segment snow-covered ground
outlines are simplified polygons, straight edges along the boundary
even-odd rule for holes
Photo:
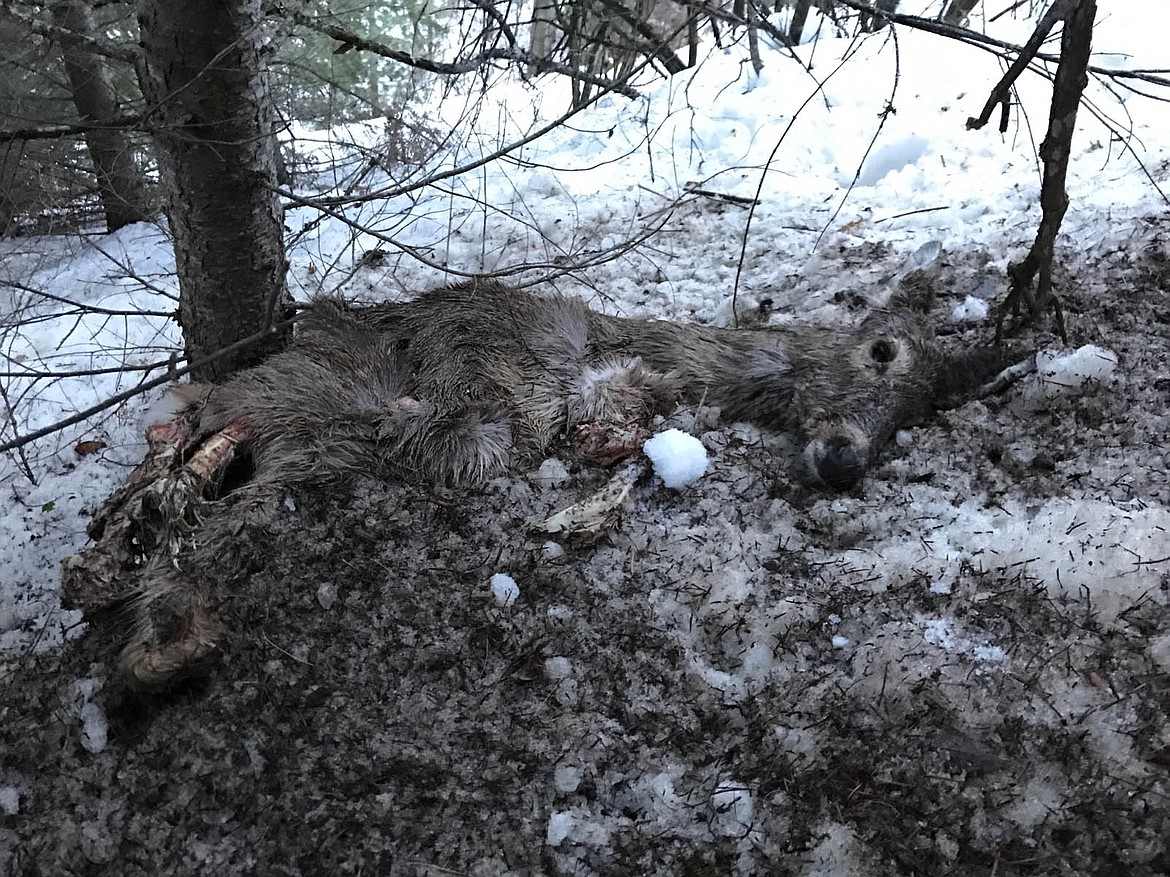
[[[1131,645],[1154,674],[1170,674],[1170,636],[1165,625],[1137,638],[1134,618],[1152,605],[1165,616],[1170,570],[1165,331],[1168,206],[1155,185],[1170,193],[1170,106],[1094,79],[1080,113],[1059,250],[1074,350],[1041,332],[1040,371],[999,398],[946,413],[937,424],[901,433],[885,464],[850,495],[792,495],[783,475],[764,475],[739,458],[754,448],[787,460],[793,451],[786,438],[690,423],[710,458],[706,476],[667,499],[645,488],[629,531],[586,561],[600,578],[658,557],[665,572],[647,573],[647,601],[692,674],[731,709],[792,685],[820,697],[835,684],[880,703],[888,685],[903,692],[939,671],[956,687],[965,677],[1039,678],[1052,714],[1082,720],[1093,752],[1138,787],[1153,771],[1107,704],[1130,694],[1116,689],[1105,668],[1087,667],[1076,676],[1030,677],[1032,661],[1051,661],[1077,637],[1068,630],[1039,630],[1051,640],[1043,657],[1016,649],[1016,628],[1035,625],[993,611],[1011,581],[1103,636]],[[966,129],[1001,73],[1000,59],[979,50],[901,28],[858,39],[833,36],[827,21],[811,20],[799,53],[812,74],[771,48],[754,76],[743,45],[711,50],[699,68],[645,86],[637,100],[613,95],[564,126],[443,187],[370,202],[350,214],[370,232],[360,234],[310,208],[290,209],[290,284],[300,297],[341,288],[348,296],[393,299],[470,273],[496,272],[523,283],[552,274],[548,286],[624,314],[727,323],[765,303],[773,321],[849,321],[855,295],[879,302],[915,253],[940,253],[936,261],[951,286],[936,309],[941,331],[957,344],[991,332],[988,306],[1005,293],[1005,267],[1026,252],[1039,221],[1037,147],[1047,123],[1048,78],[1027,74],[1020,83],[1008,133]],[[165,313],[176,306],[172,256],[163,232],[138,224],[110,236],[0,240],[7,372],[86,370],[164,362],[180,346]],[[86,512],[117,486],[142,455],[142,431],[158,415],[156,392],[38,441],[0,461],[0,483],[8,497],[0,546],[0,652],[12,668],[28,650],[51,650],[83,629],[79,613],[59,608],[59,560],[85,543]],[[132,386],[142,374],[129,371],[56,379],[5,376],[6,412],[0,440],[39,429]],[[564,111],[569,94],[556,84],[499,83],[488,92],[478,128],[435,167],[463,164]],[[710,782],[711,836],[735,838],[742,874],[789,792],[756,788],[731,760]],[[1100,5],[1094,62],[1119,69],[1160,68],[1168,19],[1162,0]],[[548,815],[542,838],[568,874],[577,849],[603,856],[621,818],[568,799]],[[825,816],[805,873],[866,873],[866,852],[855,828]],[[665,832],[694,804],[675,792],[687,767],[663,764],[623,794],[647,804]],[[1047,808],[1060,807],[1072,784],[1040,769],[1011,807],[1015,826],[1039,825]],[[819,726],[778,721],[775,732],[794,759],[832,748]],[[501,612],[526,599],[527,584],[518,570],[500,569],[483,586]],[[75,713],[86,748],[107,740],[92,680]],[[824,654],[811,658],[786,646],[794,630],[820,629]],[[0,774],[0,811],[19,815],[22,778]],[[1022,43],[1032,22],[1007,15],[988,30],[999,39]],[[567,703],[574,666],[559,655],[543,663]],[[567,759],[552,784],[569,797],[589,763]],[[778,593],[770,575],[777,556],[791,557],[792,593]],[[775,495],[735,486],[752,472],[787,486]],[[21,290],[38,289],[105,310],[89,314]],[[753,520],[727,510],[739,494],[760,515]],[[1047,727],[1053,717],[1021,711],[1019,719]],[[383,248],[377,265],[357,265],[363,252]],[[840,677],[801,675],[835,662]],[[1123,300],[1137,283],[1147,310]],[[466,107],[442,105],[428,123]]]

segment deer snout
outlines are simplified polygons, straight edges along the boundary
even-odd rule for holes
[[[813,458],[816,474],[825,485],[836,490],[844,490],[852,487],[862,479],[865,471],[864,455],[859,452],[855,444],[845,436],[834,436],[821,444],[818,453],[814,450]]]

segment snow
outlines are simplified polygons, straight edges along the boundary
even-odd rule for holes
[[[578,767],[567,765],[559,765],[554,772],[554,782],[556,790],[563,794],[569,794],[575,792],[579,786],[583,776],[582,770]]]
[[[701,441],[681,430],[672,428],[659,433],[644,442],[643,450],[652,463],[655,474],[670,488],[677,490],[693,483],[703,476],[707,469],[708,463],[707,453]]]
[[[91,753],[99,753],[105,750],[108,742],[108,720],[103,710],[93,699],[95,695],[103,686],[102,680],[94,678],[83,678],[75,681],[73,685],[74,699],[73,707],[80,724],[80,741],[83,748]]]
[[[955,307],[952,312],[952,317],[955,322],[977,322],[986,318],[989,312],[989,306],[987,302],[969,294],[963,302]]]
[[[572,813],[565,811],[558,811],[550,814],[546,836],[546,843],[551,846],[558,846],[568,838],[574,826],[574,819]]]
[[[20,803],[20,791],[15,787],[10,785],[8,786],[0,786],[0,811],[6,815],[10,816],[14,816],[19,813]]]
[[[711,803],[717,813],[718,829],[722,834],[733,836],[745,836],[750,830],[752,825],[753,809],[752,797],[748,788],[729,779],[719,783],[711,797]]]
[[[554,487],[564,484],[570,477],[569,473],[563,462],[555,458],[549,458],[544,460],[532,476],[534,481],[539,484]]]
[[[511,576],[501,573],[495,573],[490,580],[490,586],[492,597],[496,605],[506,608],[511,607],[519,597],[520,589],[516,581]]]
[[[303,208],[289,209],[291,284],[300,297],[336,289],[375,301],[449,281],[459,272],[504,271],[524,279],[534,263],[578,269],[548,285],[611,312],[727,324],[768,309],[773,322],[847,323],[850,295],[881,301],[905,260],[958,253],[976,263],[970,288],[950,290],[942,312],[954,331],[989,331],[990,304],[1003,295],[1003,270],[1027,250],[1039,219],[1036,145],[1046,119],[1049,83],[1043,76],[1024,77],[1008,133],[965,128],[1002,72],[998,57],[916,32],[880,33],[861,41],[811,36],[825,21],[813,15],[798,53],[825,83],[819,93],[807,74],[772,51],[760,76],[749,77],[736,50],[713,49],[700,67],[643,87],[636,101],[610,96],[563,128],[438,191],[395,198],[361,216],[367,227],[429,256],[427,265],[394,249],[383,268],[356,268],[361,252],[388,244]],[[959,473],[950,492],[913,476],[920,430],[899,430],[883,484],[846,496],[814,496],[801,506],[776,500],[766,521],[730,520],[739,493],[723,483],[654,502],[693,504],[690,516],[622,537],[629,557],[660,556],[684,585],[648,588],[646,599],[687,656],[694,675],[735,705],[799,675],[799,660],[781,648],[789,631],[819,623],[818,643],[859,691],[900,678],[909,685],[928,672],[923,650],[942,652],[978,672],[1011,674],[1015,658],[967,619],[988,598],[973,582],[986,574],[1032,586],[1053,602],[1090,598],[1093,623],[1123,633],[1128,609],[1164,593],[1170,542],[1164,434],[1133,441],[1143,457],[1131,460],[1120,428],[1074,463],[1090,473],[1085,485],[1048,489],[1040,477],[1009,493],[979,472]],[[178,345],[173,257],[162,229],[142,223],[103,237],[0,240],[0,294],[5,313],[27,314],[19,329],[0,335],[9,370],[78,370],[165,362]],[[157,391],[85,420],[0,461],[0,483],[8,500],[0,512],[0,658],[56,648],[83,629],[80,613],[60,608],[59,559],[84,545],[88,510],[115,489],[143,452],[143,428],[174,404]],[[1081,112],[1069,180],[1070,205],[1059,246],[1090,264],[1158,244],[1149,219],[1166,211],[1136,159],[1166,187],[1170,106],[1089,86],[1101,118]],[[1031,472],[1046,458],[1044,441],[1012,429],[1010,417],[1076,420],[1119,386],[1130,366],[1108,336],[1091,344],[1036,351],[1036,371],[1008,393],[1005,413],[978,401],[954,416],[984,423],[1010,465]],[[714,478],[736,446],[768,446],[783,460],[790,441],[747,426],[710,431],[701,422],[691,431],[667,428],[643,444],[657,476],[672,491]],[[135,384],[140,372],[47,381],[5,377],[12,400],[0,441],[54,423]],[[441,163],[462,164],[564,108],[560,84],[537,90],[500,82],[480,118],[494,121]],[[1162,0],[1145,0],[1104,8],[1093,42],[1101,64],[1127,68],[1160,66],[1164,31],[1140,23],[1164,13]],[[778,546],[852,589],[854,601],[828,612],[807,596],[759,591]],[[805,875],[867,873],[866,848],[848,826],[827,820],[807,857]],[[766,803],[733,779],[722,779],[709,798],[715,832],[744,837]],[[550,814],[545,839],[549,847],[607,843],[611,824],[575,805]],[[72,714],[83,749],[97,754],[110,745],[107,717],[94,700],[95,679],[79,679]],[[1040,767],[1011,813],[1020,826],[1035,826],[1063,799],[1060,783]],[[629,792],[666,824],[675,824],[672,766],[661,766],[655,780]],[[866,598],[905,587],[929,601],[929,611],[894,618],[866,612]],[[572,485],[576,468],[549,457],[523,480],[539,493]],[[78,317],[19,291],[18,283],[126,314]],[[1126,764],[1134,760],[1105,715],[1094,718],[1092,745]],[[1046,692],[1063,716],[1096,708],[1084,686]],[[824,744],[816,729],[776,728],[788,751],[812,754]],[[495,606],[514,608],[521,590],[513,576],[495,573],[488,585]],[[576,667],[568,656],[552,655],[542,666],[568,698]],[[1023,42],[1032,24],[1008,15],[991,29],[998,38]],[[691,185],[759,202],[752,212],[687,192]],[[567,764],[554,772],[555,791],[571,795],[587,773]],[[621,242],[650,223],[664,226],[649,246],[622,252]],[[1170,634],[1150,639],[1147,654],[1170,674]],[[557,542],[544,542],[541,562],[579,562]],[[0,787],[0,812],[16,815],[21,794],[13,785]],[[1128,154],[1103,119],[1128,117]],[[335,585],[322,582],[315,597],[324,611],[339,601]],[[704,545],[705,564],[687,565],[688,546]],[[569,622],[572,610],[554,602],[547,617]],[[74,449],[84,439],[104,445],[88,455]]]
[[[557,680],[561,679],[565,679],[571,676],[573,672],[571,660],[563,656],[554,656],[545,660],[544,667],[546,675],[551,679]]]

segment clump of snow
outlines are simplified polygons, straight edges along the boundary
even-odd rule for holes
[[[989,304],[984,300],[968,294],[963,302],[955,307],[952,312],[952,319],[956,322],[975,322],[985,319],[989,312]]]
[[[321,608],[327,611],[334,605],[337,599],[337,590],[336,585],[330,582],[323,582],[318,586],[316,595],[317,601]]]
[[[1018,799],[1006,809],[1006,816],[1023,828],[1033,828],[1050,816],[1059,812],[1063,805],[1063,796],[1059,787],[1062,783],[1057,779],[1063,772],[1058,768],[1042,764],[1037,776],[1030,778],[1020,790]]]
[[[554,772],[554,785],[558,792],[565,794],[570,794],[576,791],[583,777],[583,772],[580,767],[569,765],[559,765]]]
[[[554,811],[549,818],[546,834],[546,843],[550,846],[558,846],[568,838],[574,827],[575,821],[572,811]]]
[[[807,867],[803,873],[804,877],[849,877],[873,873],[863,844],[848,826],[834,821],[826,821],[815,829],[814,836],[820,838],[820,842],[808,852]]]
[[[680,489],[696,481],[705,474],[708,466],[707,452],[701,441],[685,432],[672,428],[657,434],[646,441],[643,446],[644,452],[651,461],[655,472],[668,488]]]
[[[84,748],[91,753],[100,753],[105,749],[108,741],[108,722],[103,709],[92,699],[103,686],[103,681],[96,678],[83,678],[74,681],[72,688],[72,700],[70,707],[80,723],[80,740]]]
[[[13,816],[19,812],[20,802],[20,791],[14,786],[0,786],[0,811],[6,815]]]
[[[595,847],[602,847],[608,844],[611,831],[610,826],[593,818],[585,808],[575,807],[569,810],[555,811],[550,815],[546,832],[546,843],[550,846],[558,846],[568,841]]]
[[[91,753],[100,753],[105,749],[108,741],[108,722],[103,710],[96,703],[88,702],[81,707],[79,716],[82,724],[81,737],[82,746]]]
[[[567,657],[561,656],[554,656],[545,660],[544,665],[545,673],[548,678],[555,680],[564,679],[571,676],[573,671],[572,662]]]
[[[743,836],[751,829],[754,809],[750,791],[740,783],[724,781],[719,783],[711,797],[711,803],[716,813],[715,826],[720,833],[729,836]]]
[[[1004,660],[1006,656],[1002,649],[996,646],[984,643],[976,643],[958,633],[955,628],[956,624],[953,620],[944,618],[922,619],[924,641],[950,652],[956,652],[968,655],[977,662],[999,662]]]
[[[1089,343],[1069,353],[1059,353],[1052,351],[1042,351],[1037,354],[1037,373],[1043,382],[1065,390],[1074,390],[1082,388],[1087,381],[1101,381],[1113,374],[1118,362],[1118,356],[1113,352]]]
[[[1067,396],[1078,396],[1095,390],[1113,375],[1118,364],[1118,356],[1112,351],[1090,344],[1069,352],[1046,350],[1036,353],[1036,371],[1023,385],[1018,405],[1025,410],[1034,410],[1043,407],[1052,400]]]
[[[544,460],[531,476],[534,482],[543,486],[556,487],[566,482],[570,476],[568,470],[560,459],[550,457]]]
[[[1159,665],[1164,672],[1170,673],[1170,634],[1166,634],[1152,639],[1149,646],[1150,654],[1155,663]]]
[[[493,599],[497,605],[507,608],[513,605],[519,596],[520,589],[517,583],[511,576],[501,573],[495,573],[490,580],[490,587]]]
[[[573,618],[573,612],[571,608],[563,604],[552,604],[547,610],[548,617],[555,620],[565,622]]]
[[[553,540],[546,540],[542,546],[542,551],[543,557],[547,560],[557,560],[563,558],[566,554],[564,547],[559,543]]]
[[[848,648],[853,644],[851,639],[842,635],[834,635],[831,640],[832,646],[836,649],[844,649]]]

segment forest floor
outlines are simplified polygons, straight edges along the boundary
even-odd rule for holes
[[[556,484],[529,472],[456,493],[365,481],[328,494],[296,492],[273,528],[240,534],[253,547],[250,571],[206,570],[230,628],[208,672],[160,696],[129,692],[113,672],[121,620],[96,620],[83,637],[46,652],[9,656],[0,724],[0,870],[3,875],[449,875],[1152,875],[1170,873],[1170,559],[1151,553],[1134,559],[1133,575],[1101,565],[1102,591],[1081,571],[1073,587],[1032,556],[1022,534],[1055,544],[1072,569],[1101,543],[1165,531],[1170,494],[1166,449],[1170,428],[1170,231],[1150,221],[1145,239],[1127,250],[1064,256],[1062,290],[1074,339],[1113,350],[1121,362],[1108,387],[1030,405],[1023,387],[942,414],[898,444],[853,494],[820,495],[789,476],[794,442],[744,425],[707,426],[684,411],[674,418],[699,433],[714,461],[709,474],[682,492],[647,479],[637,485],[620,523],[597,544],[552,557],[530,525],[597,488],[607,473],[565,460],[570,477]],[[948,312],[991,271],[977,252],[943,255]],[[520,599],[505,609],[492,600],[488,580],[499,571],[520,583]],[[849,271],[847,252],[825,271]],[[1049,345],[1044,326],[1024,336]]]

